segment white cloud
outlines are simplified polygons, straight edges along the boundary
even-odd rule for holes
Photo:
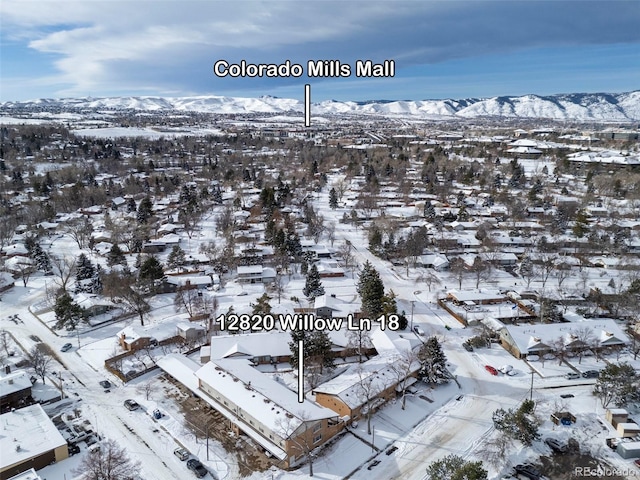
[[[67,84],[66,93],[82,95],[108,87],[110,91],[146,90],[152,85],[164,85],[165,89],[199,90],[214,78],[207,78],[216,59],[227,58],[233,61],[248,57],[255,62],[305,61],[309,59],[339,59],[348,62],[356,58],[395,58],[399,67],[547,45],[589,44],[638,41],[639,13],[629,5],[635,2],[619,2],[614,9],[598,2],[406,1],[211,1],[205,0],[63,1],[1,0],[2,40],[25,41],[35,51],[53,55],[57,75],[46,77],[54,85]]]

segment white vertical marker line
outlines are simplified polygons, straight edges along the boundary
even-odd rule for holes
[[[310,84],[305,84],[305,127],[310,127],[311,118],[310,105]]]
[[[304,403],[305,394],[304,393],[304,353],[303,340],[299,340],[298,343],[298,403]]]

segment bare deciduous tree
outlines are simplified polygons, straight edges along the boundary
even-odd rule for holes
[[[421,282],[426,284],[428,288],[428,290],[430,293],[433,285],[437,285],[441,283],[438,277],[431,271],[426,271],[425,273],[421,275],[416,279],[419,284]]]
[[[64,230],[76,243],[79,249],[84,249],[88,245],[93,229],[92,225],[87,218],[80,218],[69,222],[66,226]]]
[[[307,458],[309,462],[309,476],[313,478],[313,462],[315,455],[316,443],[320,443],[321,437],[319,442],[315,442],[316,437],[313,428],[316,425],[310,425],[309,415],[306,412],[302,411],[293,415],[289,413],[279,417],[276,421],[277,432],[281,438],[287,440]]]
[[[156,387],[152,380],[137,386],[136,389],[137,392],[144,395],[146,400],[150,400],[151,395],[156,391]]]
[[[7,356],[11,355],[10,354],[10,346],[11,344],[10,335],[8,331],[3,329],[4,330],[0,330],[0,346],[6,355]]]
[[[140,463],[137,461],[132,461],[124,448],[119,446],[114,440],[108,439],[100,444],[100,449],[92,453],[84,455],[82,460],[76,469],[72,471],[74,475],[77,475],[79,480],[128,480],[132,478],[137,478],[140,470]]]
[[[419,360],[418,356],[414,351],[407,349],[398,354],[394,359],[394,360],[389,366],[394,373],[395,374],[398,386],[401,390],[402,394],[402,410],[406,409],[406,389],[409,385],[410,374],[419,367]]]
[[[45,383],[46,374],[47,374],[53,358],[48,352],[44,344],[37,344],[28,352],[28,359],[30,363],[30,367],[34,374],[40,377],[43,383]]]
[[[355,372],[359,379],[359,381],[356,387],[359,401],[362,406],[360,411],[365,413],[367,420],[367,433],[371,436],[371,427],[372,401],[378,393],[375,387],[376,372],[369,372],[364,369],[360,363],[356,368]]]
[[[34,273],[35,269],[31,262],[24,261],[24,262],[20,261],[15,264],[23,283],[23,286],[26,288],[28,282],[32,274]]]
[[[194,317],[200,314],[204,311],[204,303],[202,293],[193,288],[181,288],[176,291],[174,299],[174,307],[177,312],[186,311],[190,317]]]
[[[63,291],[67,292],[67,287],[72,278],[74,277],[76,269],[76,260],[73,256],[63,255],[62,256],[50,255],[51,268],[54,275],[54,281]]]
[[[358,362],[362,364],[362,358],[364,350],[371,348],[373,344],[372,344],[370,331],[363,329],[354,330],[348,331],[347,336],[348,342],[347,346],[352,349],[353,349],[354,353],[358,355]]]
[[[353,253],[353,246],[349,240],[345,240],[344,244],[339,248],[339,254],[342,259],[345,269],[351,270],[353,275],[353,270],[355,267],[355,257]]]

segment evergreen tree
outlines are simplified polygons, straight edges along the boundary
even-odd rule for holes
[[[252,308],[252,315],[265,315],[271,313],[271,306],[269,303],[270,297],[265,293],[257,299],[255,304],[251,304]]]
[[[331,341],[327,333],[323,331],[292,330],[291,335],[292,340],[289,344],[292,353],[290,363],[293,368],[298,368],[298,341],[303,340],[303,356],[306,367],[318,367],[322,370],[324,368],[333,368],[334,364],[331,348]]]
[[[174,245],[168,257],[167,262],[167,266],[172,269],[176,269],[185,265],[186,261],[185,251],[178,245]]]
[[[524,445],[529,446],[536,440],[540,438],[538,431],[540,423],[539,419],[534,415],[535,403],[531,400],[525,400],[517,410],[510,409],[506,410],[500,408],[493,413],[493,419],[494,427],[508,437],[517,440],[521,441]]]
[[[265,227],[264,238],[267,243],[273,246],[274,239],[276,234],[277,228],[274,218],[269,218],[266,223]]]
[[[95,274],[95,269],[92,263],[86,256],[84,253],[81,253],[78,258],[76,262],[76,280],[75,293],[92,290],[89,285],[89,287],[83,286],[83,280],[89,280],[93,278]]]
[[[126,259],[124,254],[122,250],[118,244],[113,244],[107,256],[107,266],[121,265],[126,266]]]
[[[303,289],[303,293],[307,299],[311,300],[315,298],[325,294],[325,290],[321,282],[320,276],[316,265],[312,264],[307,273],[305,285]]]
[[[338,198],[336,190],[332,187],[330,190],[329,195],[329,205],[331,209],[336,209],[338,206]]]
[[[470,461],[465,461],[462,457],[452,454],[450,454],[439,460],[430,463],[427,469],[428,478],[432,480],[486,480],[488,477],[488,473],[482,466],[482,462],[478,461],[474,462]]]
[[[589,224],[587,216],[585,210],[580,210],[576,213],[575,222],[572,231],[576,237],[581,238],[588,234],[589,230]]]
[[[423,211],[424,217],[428,220],[432,220],[437,217],[436,216],[436,210],[431,202],[432,201],[427,200],[424,205],[424,213]]]
[[[212,195],[212,201],[216,204],[220,206],[223,202],[222,192],[219,186],[213,190]]]
[[[450,377],[449,373],[446,368],[446,357],[438,340],[435,336],[432,336],[422,345],[418,353],[418,357],[421,363],[420,376],[430,383],[436,384],[447,383]]]
[[[404,310],[398,315],[399,329],[402,330],[406,330],[407,326],[408,326],[408,319],[407,319],[405,311]]]
[[[290,335],[292,340],[289,344],[292,354],[290,360],[290,364],[294,369],[298,369],[299,345],[299,341],[303,341],[303,358],[308,358],[308,353],[310,341],[310,332],[305,330],[292,330]]]
[[[299,258],[302,254],[302,249],[300,240],[299,235],[295,232],[291,233],[287,233],[285,243],[286,250],[288,255],[294,258]]]
[[[364,316],[374,319],[378,317],[382,312],[383,308],[384,286],[377,270],[367,261],[364,265],[359,277],[357,288],[358,293],[361,297],[362,309]]]
[[[152,215],[152,209],[153,205],[151,200],[149,196],[143,198],[138,206],[136,218],[138,223],[143,224],[148,222]]]
[[[143,285],[153,292],[156,282],[164,277],[164,272],[163,267],[156,257],[152,256],[148,256],[142,263],[138,275],[138,280],[141,285]]]
[[[136,205],[134,199],[131,197],[130,196],[127,200],[126,205],[126,209],[128,213],[132,213],[136,211]]]
[[[381,253],[382,245],[382,233],[379,227],[375,224],[370,227],[368,235],[369,246],[369,250],[376,255],[378,255]]]
[[[69,330],[74,330],[80,321],[86,318],[86,314],[83,308],[76,304],[67,292],[64,292],[57,297],[54,309],[56,320],[55,329],[67,328]]]
[[[102,276],[102,267],[98,264],[95,269],[90,288],[90,293],[97,294],[101,294],[103,289]]]
[[[42,248],[39,243],[36,243],[32,251],[31,257],[35,262],[38,269],[46,273],[52,270],[51,262],[48,255]]]
[[[603,408],[607,408],[611,404],[620,407],[626,404],[637,402],[640,398],[640,391],[638,385],[639,374],[631,364],[624,362],[619,364],[609,363],[600,373],[593,390],[593,395],[600,399],[602,404]]]

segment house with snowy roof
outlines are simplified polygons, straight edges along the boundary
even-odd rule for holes
[[[261,265],[250,265],[246,266],[237,266],[237,276],[236,278],[239,283],[267,283],[271,282],[275,279],[276,273],[272,268],[264,267]]]
[[[205,363],[213,359],[225,359],[238,358],[248,360],[255,365],[284,363],[289,362],[291,355],[290,341],[292,336],[286,331],[270,331],[268,332],[211,336],[209,344],[200,348],[200,363]],[[331,350],[335,356],[345,355],[350,352],[349,341],[344,330],[326,331],[331,341]]]
[[[568,351],[601,350],[623,346],[629,343],[629,338],[619,325],[613,319],[598,319],[576,322],[512,326],[508,325],[500,331],[500,340],[503,347],[517,358],[525,358],[529,355],[542,355],[548,353],[556,353],[560,348]]]
[[[0,415],[0,423],[3,427],[3,432],[0,436],[0,478],[7,478],[21,473],[30,469],[40,469],[68,458],[68,449],[67,442],[39,404],[35,404],[30,406],[8,412]]]
[[[141,349],[151,344],[155,340],[151,335],[139,328],[132,326],[127,326],[117,334],[119,345],[126,351],[133,351]]]
[[[8,373],[0,377],[0,410],[4,412],[12,408],[24,406],[31,395],[32,383],[29,375],[24,371],[17,371]]]
[[[209,362],[202,366],[182,355],[170,354],[157,361],[160,368],[180,382],[230,421],[236,434],[244,433],[281,462],[283,468],[292,468],[304,461],[308,452],[322,446],[337,434],[344,426],[335,412],[306,398],[300,403],[297,394],[278,381],[261,373],[246,360],[238,359],[220,359]]]
[[[366,362],[350,365],[341,373],[332,379],[314,388],[313,392],[317,403],[335,411],[345,420],[353,421],[358,419],[370,412],[376,410],[417,381],[417,374],[420,368],[420,363],[416,360],[410,361],[411,357],[404,352],[411,352],[411,344],[409,340],[401,338],[393,341],[380,329],[375,329],[371,335],[371,341],[379,354]]]

